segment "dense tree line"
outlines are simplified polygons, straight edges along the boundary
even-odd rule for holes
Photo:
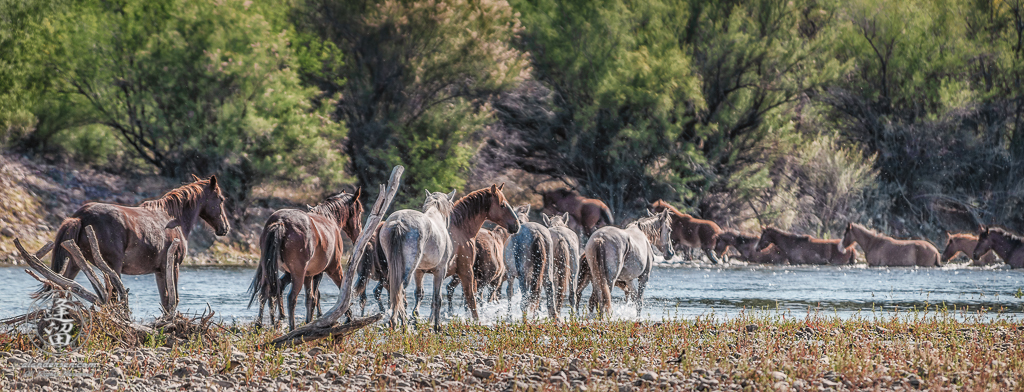
[[[8,148],[118,170],[146,171],[181,178],[190,173],[222,173],[236,203],[244,205],[253,186],[272,180],[328,191],[353,182],[373,193],[396,163],[408,167],[400,205],[416,205],[423,188],[438,190],[469,187],[468,178],[527,172],[544,186],[568,186],[606,201],[620,218],[635,217],[650,200],[663,198],[695,214],[732,226],[774,225],[829,237],[848,221],[865,221],[896,235],[936,236],[943,230],[969,230],[984,222],[1024,229],[1024,189],[1017,177],[1024,167],[1024,63],[1024,1],[862,0],[849,1],[793,0],[717,1],[683,0],[457,0],[443,1],[297,0],[292,2],[181,0],[135,1],[0,0],[0,129],[0,142]]]

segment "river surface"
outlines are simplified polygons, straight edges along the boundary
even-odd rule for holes
[[[997,319],[1024,320],[1024,300],[1020,297],[1024,284],[1024,270],[1012,270],[1007,267],[981,268],[952,265],[942,268],[868,268],[864,266],[838,267],[728,265],[723,267],[695,266],[659,266],[654,269],[645,293],[645,306],[639,318],[659,320],[672,318],[691,319],[699,317],[731,318],[752,311],[799,318],[812,315],[867,319],[945,314],[962,319],[991,321]],[[182,267],[178,310],[184,313],[200,314],[209,306],[223,322],[248,322],[254,319],[257,309],[247,309],[249,296],[246,291],[254,273],[254,267]],[[40,286],[19,267],[0,267],[0,287],[5,288],[0,300],[0,319],[24,314],[30,307],[30,294]],[[122,277],[128,289],[133,316],[138,319],[152,319],[161,313],[155,282],[152,275]],[[635,305],[626,304],[621,290],[613,289],[615,318],[637,319]],[[482,322],[509,317],[507,300],[481,306]],[[325,312],[336,300],[340,290],[326,277],[321,285]],[[425,278],[426,294],[421,307],[420,315],[428,315],[432,295],[431,276]],[[460,287],[456,295],[455,311],[444,318],[465,317]],[[304,317],[305,308],[301,294],[298,301],[297,322]],[[367,304],[367,314],[377,311],[372,295]],[[91,287],[80,273],[77,280],[87,287]],[[406,291],[411,304],[413,288],[411,284]],[[512,304],[518,309],[518,288]],[[584,299],[589,298],[589,287],[585,292]],[[569,315],[566,307],[561,314]]]

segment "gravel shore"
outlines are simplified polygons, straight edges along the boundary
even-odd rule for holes
[[[614,390],[767,390],[790,391],[855,390],[1019,390],[1024,372],[1024,326],[1003,322],[988,323],[818,320],[791,321],[752,319],[718,322],[698,321],[636,322],[503,323],[493,326],[451,323],[439,334],[423,329],[400,333],[376,324],[338,341],[325,341],[282,350],[258,348],[280,332],[258,331],[246,326],[225,327],[213,342],[190,341],[173,347],[120,348],[116,342],[98,339],[77,353],[54,360],[16,349],[0,351],[0,390],[65,391],[94,390],[330,391],[337,390]],[[30,364],[44,362],[87,363],[89,376],[37,376]],[[0,335],[8,348],[20,345],[16,336]]]

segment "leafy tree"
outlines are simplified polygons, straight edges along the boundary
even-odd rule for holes
[[[124,1],[88,3],[69,11],[48,15],[38,25],[38,47],[42,48],[35,61],[59,78],[50,98],[54,107],[86,108],[82,123],[108,126],[134,154],[166,176],[184,178],[191,173],[221,175],[233,202],[244,203],[251,187],[268,178],[317,183],[328,188],[342,179],[342,159],[331,142],[344,137],[344,128],[330,118],[321,105],[310,104],[319,92],[301,84],[287,32],[275,31],[261,13],[249,8],[249,1]],[[322,102],[330,103],[331,97],[322,97]]]
[[[491,122],[491,110],[487,103],[490,96],[514,87],[528,76],[527,55],[509,46],[509,42],[520,28],[518,18],[504,1],[365,1],[311,0],[299,5],[294,21],[303,32],[319,39],[312,46],[331,49],[303,68],[305,78],[326,91],[341,94],[335,110],[350,128],[344,151],[351,157],[351,171],[365,188],[375,191],[377,184],[385,182],[393,164],[403,163],[407,169],[400,205],[419,206],[423,187],[432,191],[463,187],[469,160],[476,148],[470,137]],[[341,55],[347,60],[343,64],[335,60]]]

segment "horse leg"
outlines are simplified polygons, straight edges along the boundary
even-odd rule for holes
[[[476,257],[476,246],[471,242],[466,246],[460,246],[456,248],[454,268],[455,267],[463,288],[464,300],[474,321],[479,319],[475,294],[477,290],[473,267],[474,261]],[[444,267],[447,271],[448,266]]]
[[[289,292],[287,300],[288,315],[290,331],[295,329],[295,323],[294,319],[295,313],[295,308],[297,301],[298,295],[302,288],[299,283],[300,279],[295,279],[295,277],[292,277],[292,287]]]
[[[358,302],[361,308],[360,317],[365,316],[365,311],[367,299],[366,287],[367,285],[367,279],[365,275],[358,275],[356,281],[354,285],[354,292],[358,294]]]
[[[305,322],[308,323],[312,321],[315,306],[313,290],[313,281],[316,277],[304,277],[302,286],[305,288],[305,293],[304,297],[306,308],[306,313]],[[298,288],[298,285],[294,286]]]
[[[385,308],[383,303],[381,295],[384,288],[384,281],[380,281],[374,290],[374,297],[378,304],[379,310],[381,313],[385,312]]]
[[[440,311],[442,304],[441,290],[444,280],[447,276],[447,271],[448,263],[443,262],[434,270],[433,294],[430,319],[432,319],[435,332],[440,332]]]
[[[637,317],[641,317],[641,311],[643,307],[644,303],[643,295],[649,278],[650,272],[650,267],[648,270],[643,273],[638,277],[637,288],[635,295],[637,310]]]
[[[544,274],[543,281],[545,287],[548,310],[549,317],[556,322],[560,322],[560,310],[562,290],[560,288],[556,293],[555,282],[555,276],[552,265],[548,264],[546,273]],[[559,297],[556,306],[556,296]]]
[[[708,258],[714,263],[712,264],[719,264],[720,260],[715,256],[713,249],[709,248],[703,248],[703,251]]]
[[[453,312],[453,297],[455,289],[459,284],[459,279],[457,276],[453,276],[452,280],[447,284],[446,289],[448,304],[448,312],[451,313]]]
[[[415,270],[414,277],[416,286],[414,294],[415,295],[414,304],[413,314],[414,320],[419,317],[419,310],[421,302],[424,292],[422,287],[423,283],[423,279],[425,272],[424,270]]]
[[[292,277],[290,273],[283,273],[279,280],[279,292],[273,294],[277,301],[279,316],[278,318],[283,321],[285,319],[284,304],[284,298],[283,294],[286,287],[292,283]]]
[[[322,280],[324,273],[322,273],[315,275],[312,280],[312,294],[315,306],[316,314],[318,318],[323,315],[321,306],[319,286]]]

